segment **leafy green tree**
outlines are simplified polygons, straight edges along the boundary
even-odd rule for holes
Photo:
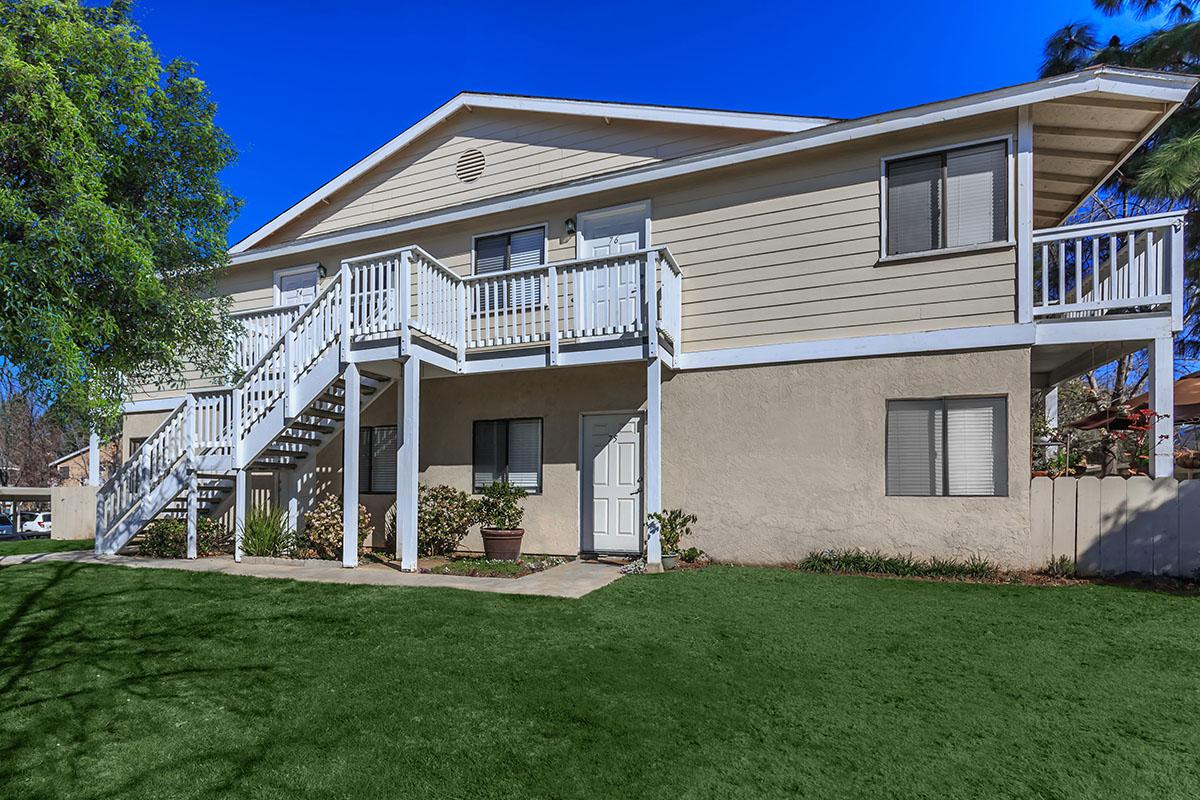
[[[76,0],[0,0],[0,367],[34,399],[92,424],[113,420],[131,384],[175,385],[188,364],[216,374],[228,363],[231,326],[225,304],[212,290],[216,273],[226,265],[227,229],[240,204],[220,183],[219,175],[236,157],[230,141],[214,121],[215,105],[192,65],[177,60],[164,65],[131,17],[129,0],[88,8]]]

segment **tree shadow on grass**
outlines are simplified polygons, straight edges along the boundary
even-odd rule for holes
[[[110,568],[49,562],[34,568],[3,568],[0,594],[8,611],[0,611],[0,785],[25,796],[124,797],[182,793],[194,797],[236,796],[238,782],[258,767],[267,742],[256,740],[255,730],[261,730],[262,694],[286,683],[285,666],[264,659],[264,650],[246,646],[257,627],[276,624],[283,610],[267,604],[237,607],[240,617],[221,612],[237,594],[227,585],[197,575],[164,581],[158,571],[123,571],[115,576]],[[225,743],[180,736],[194,745],[185,753],[170,744],[169,717],[179,715],[181,727],[196,713],[214,715],[231,735]],[[188,786],[172,786],[172,776],[195,775],[201,763],[200,779]],[[130,769],[134,760],[147,768]]]

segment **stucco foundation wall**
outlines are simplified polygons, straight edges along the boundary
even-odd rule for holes
[[[471,488],[473,422],[477,420],[528,417],[543,418],[543,492],[525,499],[523,551],[530,553],[575,554],[579,551],[579,416],[586,412],[641,411],[645,402],[645,368],[640,363],[422,379],[421,387],[420,482],[427,485],[446,484],[470,492]],[[317,458],[317,495],[341,492],[342,440],[340,434],[324,448]],[[396,388],[393,383],[363,414],[362,425],[396,425]],[[394,494],[361,494],[361,502],[371,515],[375,527],[374,546],[383,547],[383,517],[394,501]],[[463,543],[464,550],[481,550],[483,546],[476,528]]]
[[[977,554],[1012,567],[1032,566],[1029,531],[1029,350],[1014,350],[863,359],[679,373],[672,375],[663,390],[663,488],[665,507],[683,507],[699,516],[694,543],[717,559],[749,563],[786,563],[823,548],[861,547],[895,553],[964,557]],[[885,496],[886,400],[891,399],[1000,394],[1008,396],[1009,496],[996,498],[892,497]]]

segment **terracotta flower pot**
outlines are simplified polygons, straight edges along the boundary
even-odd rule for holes
[[[497,560],[515,561],[519,559],[521,552],[521,543],[524,531],[520,529],[504,530],[504,529],[485,528],[481,529],[485,555],[488,559]]]

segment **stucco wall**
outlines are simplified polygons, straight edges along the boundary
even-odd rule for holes
[[[1013,566],[1029,566],[1029,350],[1017,350],[848,360],[673,374],[663,391],[663,444],[664,504],[683,507],[699,515],[695,544],[719,559],[753,563],[777,563],[797,560],[811,551],[831,547],[858,547],[918,555],[983,556]],[[999,498],[885,497],[885,403],[889,399],[1001,393],[1008,397],[1009,496]]]
[[[421,386],[420,481],[426,485],[445,484],[470,492],[471,486],[473,420],[525,417],[543,418],[543,493],[526,497],[523,550],[530,553],[577,554],[579,547],[578,517],[579,427],[581,413],[643,409],[645,398],[645,369],[639,364],[600,366],[424,379]],[[317,460],[318,492],[340,492],[342,441],[340,434],[322,451]],[[393,384],[364,413],[362,425],[395,425],[396,389]],[[383,518],[395,495],[363,494],[360,500],[371,514],[376,528],[375,546],[383,545]],[[483,549],[476,529],[462,545],[467,550]]]

